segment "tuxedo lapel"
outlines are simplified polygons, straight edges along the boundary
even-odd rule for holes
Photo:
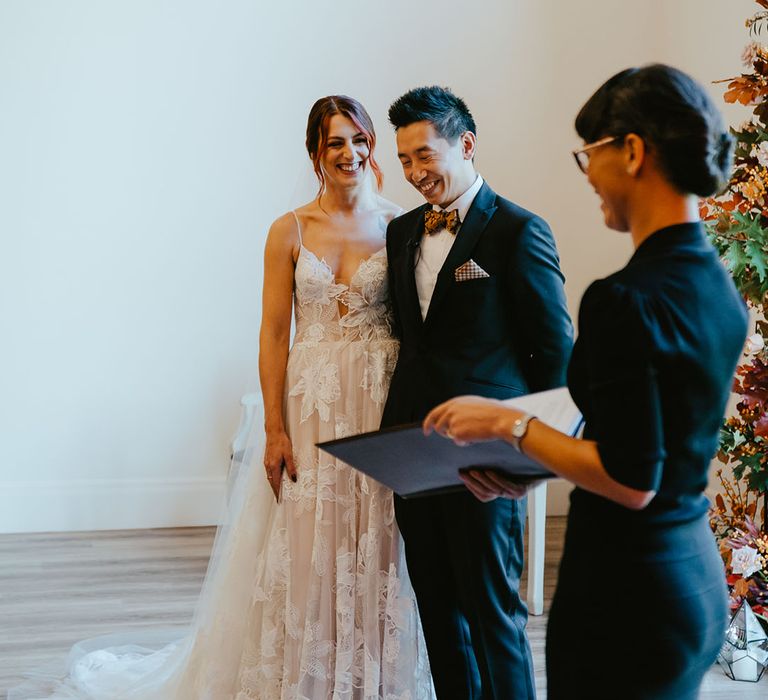
[[[405,284],[405,302],[408,312],[412,317],[416,327],[421,327],[422,321],[421,309],[415,277],[416,258],[424,231],[424,211],[431,207],[427,204],[419,208],[406,243],[406,253],[403,257],[403,266],[399,271]]]
[[[461,225],[453,245],[438,275],[426,318],[424,323],[428,323],[435,315],[443,296],[454,282],[454,272],[457,267],[467,261],[496,209],[495,202],[496,196],[487,183],[483,183],[468,212],[465,220]]]

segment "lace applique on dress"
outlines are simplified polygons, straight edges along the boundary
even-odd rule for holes
[[[268,699],[417,700],[434,698],[414,596],[407,576],[391,491],[313,447],[318,442],[377,429],[398,351],[387,303],[387,258],[383,249],[362,262],[347,286],[337,283],[329,266],[302,245],[295,273],[295,341],[289,356],[286,378],[286,426],[294,447],[298,473],[297,483],[283,479],[283,506],[278,510],[259,575],[259,601],[255,601],[252,627],[237,700]]]

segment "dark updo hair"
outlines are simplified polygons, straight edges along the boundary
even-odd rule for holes
[[[318,197],[325,191],[325,179],[321,165],[321,160],[327,148],[328,133],[331,118],[337,114],[344,116],[351,120],[366,138],[369,152],[368,161],[375,178],[378,190],[382,189],[383,177],[380,168],[374,156],[376,137],[372,120],[368,113],[360,102],[346,95],[330,95],[318,99],[312,107],[308,116],[305,145],[313,164],[313,168],[319,183]]]
[[[458,97],[448,88],[436,86],[429,86],[412,89],[400,97],[390,106],[388,114],[390,122],[396,130],[419,121],[430,121],[439,136],[451,142],[455,142],[457,138],[467,131],[477,134],[474,119],[464,100]]]
[[[720,113],[701,85],[680,70],[661,64],[653,64],[640,68],[630,68],[615,75],[603,84],[582,107],[575,121],[576,131],[585,142],[593,142],[605,136],[623,137],[630,133],[638,134],[655,153],[662,171],[673,186],[682,193],[706,197],[722,190],[730,177],[734,144],[734,139],[726,130]]]

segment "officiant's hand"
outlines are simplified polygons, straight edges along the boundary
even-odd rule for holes
[[[424,434],[429,435],[433,430],[460,445],[504,438],[509,435],[509,428],[524,413],[504,405],[501,401],[475,396],[461,396],[449,400],[437,406],[428,414],[423,423]]]
[[[283,468],[287,471],[290,478],[296,483],[297,478],[291,442],[284,430],[272,432],[267,431],[264,459],[264,465],[267,478],[277,501],[279,500]]]
[[[452,440],[458,445],[465,445],[475,442],[503,439],[508,436],[512,425],[523,413],[507,406],[498,400],[474,396],[462,396],[450,400],[434,408],[424,420],[423,427],[426,436],[433,431]],[[459,476],[470,491],[482,502],[488,502],[500,497],[514,499],[523,497],[532,484],[516,482],[490,469],[472,469],[460,472]]]
[[[459,476],[472,494],[480,501],[487,502],[500,498],[517,499],[524,497],[529,489],[540,482],[517,482],[491,469],[471,469],[459,471]]]

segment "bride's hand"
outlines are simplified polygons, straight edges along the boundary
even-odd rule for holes
[[[284,430],[273,433],[267,433],[264,460],[266,475],[277,502],[279,498],[283,469],[284,467],[292,481],[296,482],[297,477],[291,442]]]

